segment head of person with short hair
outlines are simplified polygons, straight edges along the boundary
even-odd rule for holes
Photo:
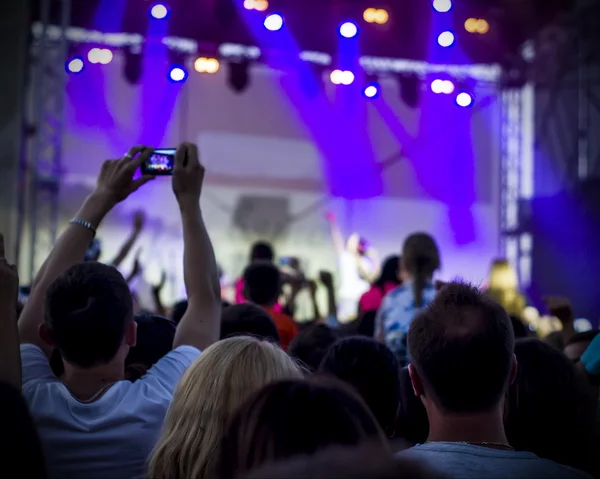
[[[125,360],[131,347],[136,345],[137,329],[133,316],[133,304],[130,290],[125,280],[116,268],[96,262],[84,262],[73,266],[55,280],[48,289],[46,300],[46,312],[45,321],[40,328],[41,338],[59,350],[65,364],[66,382],[73,372],[111,364],[124,369]]]
[[[246,479],[329,479],[333,478],[356,479],[442,479],[446,477],[442,474],[431,469],[425,464],[405,458],[394,457],[371,444],[357,447],[333,447],[322,451],[314,455],[296,457],[286,461],[276,462],[252,471],[242,477]]]
[[[266,263],[255,263],[246,268],[243,275],[245,288],[245,295],[247,300],[260,306],[267,307],[272,307],[277,301],[281,293],[281,274],[278,268],[272,264]]]
[[[135,346],[130,349],[125,362],[126,370],[126,375],[129,380],[135,380],[140,378],[155,364],[163,357],[167,355],[172,349],[176,329],[176,325],[170,320],[161,316],[150,314],[142,314],[134,316],[137,327],[137,340]]]
[[[250,264],[257,262],[266,262],[273,263],[275,256],[273,247],[270,242],[263,241],[257,241],[252,245],[249,260]]]
[[[338,337],[335,330],[324,324],[314,324],[302,329],[291,342],[288,349],[288,354],[300,362],[309,372],[316,372],[324,357],[331,346],[337,341]]]
[[[400,387],[398,362],[390,349],[384,344],[371,338],[356,336],[340,340],[331,347],[325,356],[319,368],[320,373],[332,375],[354,387],[366,403],[382,428],[390,438],[394,435],[395,424],[399,406]]]
[[[308,380],[286,380],[266,386],[243,405],[234,416],[224,438],[221,449],[220,470],[222,479],[232,479],[244,473],[268,463],[301,455],[310,455],[328,447],[337,445],[352,446],[373,441],[383,450],[387,450],[386,440],[375,419],[359,396],[348,386],[336,380],[312,377]]]
[[[575,363],[579,362],[581,357],[591,342],[600,332],[598,329],[594,329],[587,331],[578,333],[573,335],[566,343],[564,349],[564,353],[569,359]]]
[[[597,445],[593,440],[597,422],[595,394],[585,377],[567,357],[552,346],[537,339],[532,338],[516,341],[515,352],[519,366],[517,378],[510,388],[505,417],[506,434],[510,443],[515,449],[533,452],[538,456],[593,473],[593,461]]]
[[[223,309],[221,327],[221,339],[238,336],[251,336],[274,343],[279,344],[280,340],[276,325],[267,312],[263,309],[253,304],[247,303],[233,305]]]
[[[302,378],[302,373],[292,359],[279,347],[269,342],[250,337],[234,337],[219,341],[205,350],[186,372],[176,388],[164,425],[163,432],[150,459],[149,476],[155,479],[189,478],[210,479],[215,478],[221,440],[227,424],[240,405],[263,386],[275,381],[292,378]]]

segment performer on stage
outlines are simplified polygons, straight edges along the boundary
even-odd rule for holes
[[[346,242],[333,214],[328,213],[327,217],[334,246],[336,250],[339,275],[339,283],[337,305],[338,321],[345,324],[357,318],[360,297],[369,290],[371,283],[378,278],[380,271],[380,264],[377,253],[366,240],[356,233],[352,234]]]

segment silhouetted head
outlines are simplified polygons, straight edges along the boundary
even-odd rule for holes
[[[354,387],[366,403],[384,431],[391,437],[394,432],[399,403],[400,392],[398,362],[392,351],[384,344],[372,338],[357,336],[340,340],[331,347],[320,365],[319,372],[332,375]]]
[[[251,336],[278,344],[280,340],[277,328],[269,314],[262,308],[253,304],[247,303],[233,305],[223,309],[221,320],[221,339],[238,336]]]
[[[440,257],[439,250],[435,241],[431,236],[425,233],[416,233],[409,236],[405,241],[403,247],[401,261],[401,275],[403,280],[408,280],[412,281],[416,307],[422,306],[422,292],[427,282],[431,280],[435,271],[440,268]]]
[[[246,268],[243,275],[245,296],[247,300],[258,305],[268,307],[274,305],[277,301],[281,292],[281,274],[278,268],[272,264],[268,263],[254,263]]]
[[[591,342],[600,332],[600,330],[597,329],[579,333],[572,336],[566,343],[564,350],[565,355],[573,362],[577,363]]]
[[[314,378],[310,380],[286,380],[266,386],[238,410],[231,422],[221,447],[221,479],[230,479],[270,462],[287,459],[299,455],[310,455],[325,448],[336,445],[353,446],[374,440],[382,450],[387,450],[387,443],[376,421],[362,400],[352,389],[340,382]]]
[[[250,263],[259,262],[273,262],[275,256],[273,247],[270,243],[262,241],[258,241],[253,244],[251,248],[250,259]]]
[[[375,285],[376,285],[382,288],[388,283],[401,284],[400,276],[399,272],[400,266],[400,258],[397,254],[386,258],[383,265],[379,278],[375,281]]]
[[[322,360],[329,349],[335,342],[338,338],[334,330],[324,324],[314,324],[300,330],[288,346],[288,354],[296,359],[311,372],[315,372],[318,368]]]
[[[117,357],[124,362],[130,347],[136,344],[136,324],[133,318],[133,303],[129,288],[125,280],[116,268],[95,262],[84,262],[71,267],[51,284],[47,292],[45,321],[40,330],[41,337],[59,350],[64,361],[80,368],[88,368],[108,363]]]
[[[434,407],[442,414],[467,414],[489,412],[500,406],[508,386],[516,373],[516,363],[513,352],[515,340],[510,320],[503,308],[476,288],[463,283],[450,283],[440,290],[436,297],[411,323],[408,335],[408,348],[412,363],[409,367],[415,391],[423,397],[426,408]]]

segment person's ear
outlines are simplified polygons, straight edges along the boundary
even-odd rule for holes
[[[135,320],[132,320],[128,327],[127,328],[125,335],[125,344],[131,348],[136,346],[137,341],[137,324]]]
[[[512,385],[516,378],[518,370],[518,362],[515,354],[513,354],[511,365],[511,369],[509,381],[509,384]]]
[[[52,347],[56,347],[56,345],[52,338],[51,332],[50,331],[48,327],[45,323],[41,323],[38,329],[39,335],[43,342]]]
[[[422,382],[414,365],[409,364],[408,369],[414,394],[418,397],[424,396],[424,391],[423,387]]]

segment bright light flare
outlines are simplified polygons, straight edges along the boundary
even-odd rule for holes
[[[335,70],[330,73],[330,79],[333,84],[340,85],[349,85],[353,83],[356,76],[350,71]]]
[[[434,0],[433,3],[433,7],[436,11],[441,13],[445,13],[451,10],[452,6],[452,1],[450,0]]]
[[[161,3],[158,3],[153,5],[150,9],[150,16],[155,19],[160,20],[167,18],[169,14],[169,10],[167,6]]]
[[[389,19],[389,13],[384,9],[367,8],[363,14],[363,18],[366,22],[370,23],[383,24],[387,23]]]
[[[172,66],[169,72],[169,79],[173,82],[177,83],[184,82],[187,78],[188,74],[186,69],[182,66]]]
[[[346,38],[351,38],[355,37],[358,33],[358,27],[352,22],[345,22],[340,26],[339,31],[340,35]]]
[[[108,49],[92,48],[88,53],[88,59],[90,63],[95,64],[101,64],[105,65],[110,63],[113,59],[113,55],[112,51]]]
[[[245,9],[250,10],[254,10],[262,12],[267,10],[269,6],[269,4],[268,0],[245,0],[243,4]]]
[[[82,72],[84,68],[84,62],[83,58],[79,57],[74,57],[67,62],[66,68],[69,73],[72,73],[77,74]]]
[[[204,73],[213,74],[219,70],[220,66],[220,62],[215,58],[200,57],[195,61],[194,66],[195,70],[200,73]]]
[[[455,39],[455,38],[454,34],[450,31],[445,31],[441,33],[440,33],[437,40],[439,45],[445,48],[450,46],[454,43]]]
[[[489,23],[484,19],[469,18],[465,22],[464,26],[466,31],[470,33],[486,34],[489,31],[490,27]]]
[[[458,106],[463,107],[470,107],[473,103],[473,98],[469,93],[465,92],[461,92],[457,95],[456,100],[456,102]]]
[[[270,31],[276,31],[280,30],[283,26],[284,22],[283,17],[279,14],[270,14],[265,18],[264,23],[265,28]]]
[[[363,93],[366,98],[373,99],[378,97],[380,92],[380,88],[379,84],[375,83],[371,83],[364,88]]]

